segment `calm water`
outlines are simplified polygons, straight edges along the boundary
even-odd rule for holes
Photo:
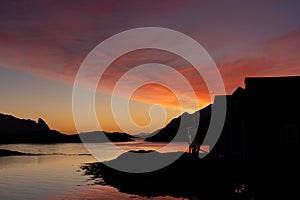
[[[83,171],[79,168],[84,164],[99,161],[109,160],[116,157],[121,153],[107,144],[88,144],[89,148],[103,152],[97,156],[98,160],[91,155],[82,144],[49,144],[45,145],[35,144],[15,144],[13,145],[0,145],[0,149],[4,149],[36,154],[46,154],[48,155],[30,156],[16,156],[0,157],[0,199],[124,199],[128,198],[133,199],[147,199],[149,198],[119,192],[117,189],[109,186],[93,185],[93,180],[90,180],[88,176],[83,176]],[[141,141],[124,143],[118,143],[119,147],[124,150],[157,150],[166,144],[163,143],[148,143]],[[177,143],[170,148],[162,150],[165,152],[185,149],[187,146],[183,143]],[[160,197],[154,198],[148,197],[153,199],[177,199],[170,197]]]

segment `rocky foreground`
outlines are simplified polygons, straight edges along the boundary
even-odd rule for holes
[[[160,153],[156,152],[146,159],[141,156],[136,156],[131,152],[122,154],[117,158],[111,161],[99,162],[88,164],[82,167],[84,174],[94,179],[95,184],[110,185],[116,188],[122,192],[144,196],[170,196],[183,198],[198,199],[259,199],[285,197],[285,199],[291,199],[298,195],[297,185],[293,182],[298,180],[297,176],[299,165],[296,163],[280,163],[277,161],[268,161],[268,163],[263,161],[251,162],[246,161],[220,160],[213,158],[207,157],[200,159],[196,156],[185,153],[178,159],[174,162],[166,167],[155,171],[144,173],[131,173],[117,170],[108,166],[117,166],[124,165],[125,170],[134,165],[146,166],[152,162],[156,162],[160,159],[165,159],[179,153]],[[137,154],[145,154],[153,152],[143,151],[133,152]]]
[[[31,155],[33,154],[24,153],[16,151],[12,151],[8,150],[0,149],[0,157],[7,156],[18,156],[27,155]]]

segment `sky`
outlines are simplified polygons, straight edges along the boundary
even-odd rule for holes
[[[251,76],[283,76],[300,75],[300,2],[284,0],[264,1],[180,1],[174,0],[135,1],[131,0],[117,1],[1,1],[0,15],[0,112],[23,118],[37,119],[41,117],[49,124],[50,128],[69,134],[77,132],[72,113],[72,95],[74,80],[81,64],[91,50],[107,38],[126,30],[142,27],[162,27],[178,31],[187,35],[202,45],[217,65],[224,82],[226,93],[230,94],[239,86],[244,87],[244,78]],[[154,84],[146,84],[136,90],[130,98],[130,114],[133,120],[138,126],[131,126],[125,115],[120,114],[129,133],[151,132],[163,126],[173,118],[184,112],[193,112],[213,102],[213,98],[217,93],[210,96],[204,80],[186,60],[169,52],[152,49],[142,49],[125,54],[116,59],[103,74],[95,95],[95,108],[101,128],[106,131],[123,131],[114,119],[110,105],[110,99],[113,88],[125,73],[137,66],[148,63],[159,63],[172,67],[182,74],[191,85],[196,95],[199,108],[190,105],[188,101],[192,98],[190,93],[181,88],[175,93],[169,88],[159,84],[155,84],[166,80],[171,83],[177,83],[177,78],[169,71],[163,71],[157,70],[154,64],[150,71],[136,71],[128,79],[133,82],[146,82],[151,80]],[[126,93],[129,83],[122,86],[123,90],[117,97],[117,102],[121,103],[127,101]],[[84,130],[89,131],[96,128],[90,126],[87,118]],[[177,97],[181,97],[186,101],[186,105],[182,107]],[[166,109],[162,112],[161,107],[152,105],[160,105]]]

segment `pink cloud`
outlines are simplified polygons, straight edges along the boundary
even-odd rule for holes
[[[299,47],[300,41],[298,23],[295,19],[296,11],[284,2],[273,5],[275,10],[285,9],[279,14],[270,8],[264,3],[260,4],[261,9],[257,10],[257,5],[236,3],[234,8],[227,4],[192,1],[188,3],[180,1],[149,2],[131,1],[122,4],[116,1],[109,1],[88,3],[81,1],[72,4],[68,1],[56,2],[51,1],[45,2],[36,1],[35,4],[25,3],[18,5],[2,6],[3,10],[0,22],[0,66],[24,71],[57,81],[72,84],[80,64],[90,50],[100,42],[112,35],[131,28],[146,26],[159,26],[171,28],[189,34],[204,46],[215,60],[224,79],[227,92],[231,93],[237,87],[243,85],[244,76],[265,76],[300,75]],[[169,53],[150,50],[144,50],[140,52],[133,52],[119,58],[107,69],[100,83],[99,90],[109,93],[121,76],[133,67],[142,64],[152,62],[158,62],[172,67],[186,77],[193,87],[199,99],[204,102],[211,102],[204,80],[186,61]],[[136,95],[136,99],[142,101],[149,101],[155,93],[158,99],[166,98],[165,103],[173,102],[172,97],[168,92],[160,91],[157,87],[149,86],[142,90],[145,95]],[[158,80],[166,78],[165,74],[158,74],[154,78],[149,74],[142,74],[133,78],[133,82],[153,79]],[[171,81],[173,76],[167,76]],[[262,9],[266,7],[270,9]]]

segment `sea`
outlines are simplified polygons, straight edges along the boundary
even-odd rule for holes
[[[105,184],[95,184],[95,180],[84,173],[81,167],[89,163],[111,160],[118,157],[121,153],[131,150],[154,150],[162,152],[186,151],[188,147],[186,143],[174,143],[169,148],[167,143],[149,142],[139,139],[131,142],[107,143],[87,143],[89,144],[75,143],[47,144],[6,144],[0,145],[0,149],[3,149],[28,153],[34,155],[18,156],[12,156],[0,157],[0,200],[49,199],[115,199],[184,199],[167,196],[141,196],[134,194],[124,193],[113,187]],[[102,153],[94,155],[95,150]]]

